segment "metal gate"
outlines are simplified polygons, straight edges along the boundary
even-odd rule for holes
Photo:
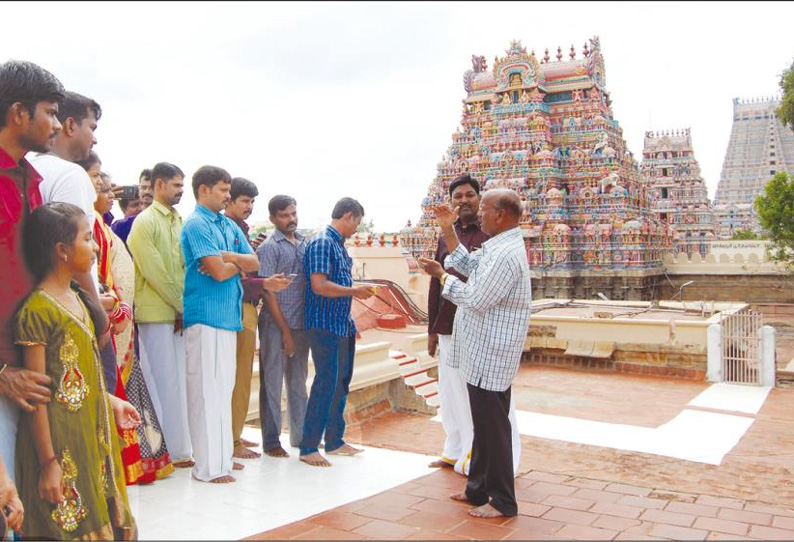
[[[722,369],[723,381],[732,383],[761,385],[761,362],[763,350],[762,343],[762,313],[747,309],[736,312],[723,315],[720,322],[722,329]]]

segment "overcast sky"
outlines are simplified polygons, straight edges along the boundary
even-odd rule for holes
[[[732,98],[777,95],[780,74],[794,60],[793,3],[753,2],[688,3],[452,2],[434,3],[66,2],[50,3],[4,2],[0,60],[14,58],[35,61],[58,76],[67,88],[95,98],[103,107],[95,149],[117,184],[135,184],[140,170],[163,160],[178,164],[189,177],[201,164],[217,165],[257,183],[260,193],[251,222],[267,220],[266,200],[280,192],[297,197],[301,227],[312,228],[328,222],[334,201],[343,196],[357,197],[378,231],[393,231],[419,219],[421,202],[460,121],[464,71],[471,68],[471,54],[485,55],[490,68],[514,38],[541,57],[547,47],[553,59],[559,44],[566,56],[573,43],[579,56],[587,39],[599,35],[614,113],[630,149],[640,160],[645,130],[691,128],[695,154],[713,199],[732,124]],[[179,208],[183,216],[191,213],[195,201],[189,189]]]

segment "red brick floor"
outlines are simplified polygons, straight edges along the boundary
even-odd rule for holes
[[[413,539],[436,540],[475,539],[533,540],[542,539],[621,540],[667,539],[690,540],[794,540],[794,388],[774,388],[750,429],[718,467],[671,458],[523,436],[520,474],[515,481],[520,516],[508,519],[484,520],[467,516],[468,505],[449,499],[449,494],[462,488],[466,479],[446,468],[383,493],[256,536],[249,539]],[[513,386],[517,409],[603,421],[655,427],[670,420],[709,384],[654,377],[523,366]],[[440,450],[444,439],[442,426],[425,415],[391,412],[349,427],[347,435],[350,442],[433,455]]]

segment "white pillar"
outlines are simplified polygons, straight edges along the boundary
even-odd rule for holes
[[[719,324],[710,324],[707,329],[707,372],[706,379],[712,382],[719,382],[723,381],[722,366],[722,326]]]
[[[767,325],[762,327],[762,354],[760,372],[760,385],[774,388],[776,384],[776,358],[775,352],[776,340],[776,330],[771,326]]]

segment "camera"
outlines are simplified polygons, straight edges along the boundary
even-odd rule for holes
[[[130,185],[128,186],[123,186],[119,196],[120,199],[130,200],[134,200],[139,198],[139,191],[137,185]]]

